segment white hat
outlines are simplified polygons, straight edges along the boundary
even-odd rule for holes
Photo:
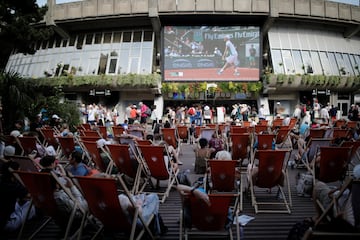
[[[55,114],[51,116],[53,117],[52,118],[56,119],[60,119],[61,118],[57,115]]]
[[[359,164],[355,166],[353,170],[353,174],[355,179],[360,179],[360,164]]]
[[[278,105],[280,105],[280,102],[277,102]]]
[[[4,150],[4,156],[14,156],[15,154],[15,147],[10,145],[9,145],[5,147]]]
[[[14,137],[18,137],[22,135],[21,134],[18,130],[14,130],[9,134]]]
[[[208,111],[210,109],[209,106],[205,106],[204,109],[206,111]]]

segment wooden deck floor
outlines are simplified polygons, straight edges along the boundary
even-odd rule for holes
[[[254,208],[251,205],[251,201],[249,196],[244,196],[244,208],[242,213],[256,218],[243,227],[243,231],[244,239],[270,239],[274,240],[286,239],[289,231],[293,224],[303,219],[314,215],[314,206],[311,198],[306,198],[297,196],[295,190],[295,177],[299,171],[303,171],[305,170],[293,169],[289,169],[290,177],[290,181],[293,203],[291,214],[283,213],[284,214],[264,213],[255,214]],[[159,239],[179,239],[179,226],[180,196],[174,188],[171,192],[169,197],[164,204],[160,204],[160,213],[169,229],[168,233]],[[182,170],[190,169],[190,177],[193,182],[200,176],[193,173],[194,154],[192,145],[183,145],[183,150],[180,159],[184,163],[181,167]],[[60,239],[62,234],[57,226],[52,223],[43,231],[38,234],[34,239]],[[11,240],[16,238],[16,234],[11,234],[13,235],[1,238]],[[35,226],[28,224],[26,228],[28,234]],[[213,238],[214,239],[217,237],[207,236],[200,236],[195,239]],[[83,239],[89,239],[89,235],[85,230]],[[272,197],[265,191],[261,194],[268,198]],[[119,236],[119,239],[126,239]],[[233,227],[234,232],[235,234],[235,227]],[[103,237],[98,238],[103,240]]]

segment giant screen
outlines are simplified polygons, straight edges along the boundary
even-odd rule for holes
[[[258,81],[260,76],[259,69],[261,52],[260,45],[260,28],[255,26],[163,26],[163,50],[162,54],[163,66],[163,81]]]

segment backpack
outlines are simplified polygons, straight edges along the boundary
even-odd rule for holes
[[[150,116],[152,112],[150,108],[148,106],[145,111],[145,114],[148,116]]]
[[[192,106],[188,111],[189,116],[190,115],[194,115],[195,114],[195,110]]]

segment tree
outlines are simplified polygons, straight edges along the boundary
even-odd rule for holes
[[[53,33],[52,29],[47,27],[40,27],[40,23],[44,18],[47,8],[46,6],[41,8],[37,5],[36,0],[0,0],[0,69],[4,68],[12,49],[25,54],[31,54],[35,53],[34,43],[48,39]]]

